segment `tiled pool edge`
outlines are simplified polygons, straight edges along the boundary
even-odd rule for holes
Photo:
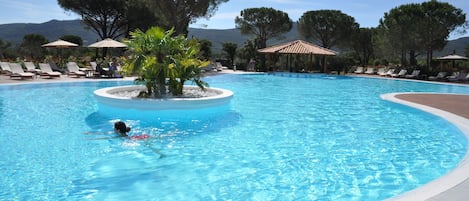
[[[387,199],[387,201],[400,201],[433,200],[463,200],[469,198],[469,192],[466,190],[469,189],[469,147],[465,156],[457,167],[447,174],[433,181],[418,188],[397,196]],[[464,134],[469,141],[469,120],[455,114],[449,112],[424,105],[396,98],[396,95],[403,94],[412,94],[410,93],[390,93],[381,95],[382,99],[400,104],[406,105],[435,115],[445,119],[459,128]]]

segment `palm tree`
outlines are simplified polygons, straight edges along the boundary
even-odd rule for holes
[[[199,44],[194,40],[188,40],[183,36],[171,37],[174,33],[173,29],[166,31],[158,27],[153,27],[144,32],[138,30],[131,33],[131,39],[125,41],[132,56],[125,63],[123,69],[126,73],[137,74],[139,78],[135,79],[138,84],[143,84],[147,87],[147,92],[142,92],[139,96],[148,97],[164,97],[168,92],[175,96],[182,95],[185,81],[190,80],[194,81],[201,89],[209,85],[202,81],[200,68],[209,64],[209,62],[203,61],[197,58],[199,51]]]

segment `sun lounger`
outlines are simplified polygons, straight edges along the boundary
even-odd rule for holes
[[[461,81],[465,82],[469,81],[469,73],[467,73],[466,77],[461,80]]]
[[[380,74],[382,76],[390,76],[394,73],[395,69],[389,69],[386,73],[382,75]]]
[[[469,81],[469,73],[466,73],[466,76],[461,78],[459,81],[461,82],[465,82]]]
[[[385,68],[379,68],[377,72],[378,75],[383,76],[386,74]]]
[[[447,72],[440,72],[435,76],[430,76],[429,75],[428,80],[433,81],[441,80],[445,80],[445,78],[447,74]]]
[[[449,81],[450,79],[454,80],[455,79],[459,76],[460,72],[453,72],[452,74],[446,77],[446,80]]]
[[[391,77],[397,78],[401,77],[405,77],[406,73],[407,75],[407,70],[406,69],[402,69],[398,72],[400,73],[394,74],[396,73],[391,74]]]
[[[98,62],[91,61],[90,63],[91,69],[90,73],[89,71],[90,76],[99,77],[100,77],[100,72],[97,71],[98,64],[96,63]]]
[[[8,62],[0,62],[0,67],[2,71],[2,73],[11,74],[11,70],[10,66]]]
[[[45,63],[39,63],[40,71],[41,69],[40,76],[42,77],[44,76],[46,78],[60,77],[62,74],[59,72],[57,72],[53,71],[50,65],[51,64]]]
[[[18,63],[9,63],[10,68],[11,70],[10,79],[13,78],[18,78],[18,77],[22,79],[25,78],[29,78],[33,79],[35,75],[34,73],[26,72],[23,70],[22,66]]]
[[[78,63],[73,62],[69,62],[65,65],[67,65],[68,73],[69,76],[73,76],[77,77],[84,76],[82,77],[86,76],[86,73],[82,71],[78,70],[80,69],[78,65],[76,64]]]
[[[24,62],[24,64],[26,68],[26,72],[30,72],[35,74],[39,74],[40,72],[40,70],[36,68],[35,64],[32,62]]]
[[[468,74],[469,73],[463,73],[459,72],[457,76],[452,76],[448,77],[448,81],[453,82],[465,82],[467,80]]]
[[[220,63],[222,62],[216,62],[216,67],[217,71],[227,70],[229,68],[224,66]]]
[[[90,62],[91,68],[92,70],[96,71],[97,63],[97,62],[92,61]]]
[[[96,62],[90,62],[91,68],[92,72],[91,70],[90,76],[93,76],[97,78],[106,77],[110,77],[111,75],[109,68],[103,67],[104,64],[102,63],[98,65],[98,63]]]
[[[370,67],[368,68],[367,69],[364,73],[367,74],[375,74],[375,69]]]
[[[420,70],[413,70],[411,74],[407,75],[405,75],[405,78],[414,79],[418,78],[420,73]]]
[[[365,73],[364,72],[364,67],[357,67],[357,68],[354,72],[354,73],[359,74]]]

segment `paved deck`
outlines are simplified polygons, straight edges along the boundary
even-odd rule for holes
[[[449,94],[436,94],[414,93],[410,93],[408,94],[399,94],[395,96],[396,98],[416,103],[428,106],[449,112],[465,118],[469,120],[469,95]]]

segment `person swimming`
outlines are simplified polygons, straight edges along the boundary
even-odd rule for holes
[[[124,122],[120,121],[116,122],[115,121],[114,128],[115,133],[116,133],[122,136],[123,137],[128,137],[127,133],[130,132],[131,128],[126,126],[126,124]]]
[[[138,135],[134,136],[130,136],[126,133],[130,132],[131,128],[127,126],[124,122],[120,121],[116,122],[115,121],[114,127],[114,131],[122,137],[127,137],[131,139],[146,139],[150,137],[149,135],[145,134]]]
[[[151,136],[147,134],[133,135],[129,136],[128,133],[130,132],[131,128],[127,126],[124,122],[120,121],[114,123],[114,133],[119,135],[114,137],[113,137],[89,139],[90,140],[101,140],[124,137],[131,140],[142,140],[143,146],[147,147],[157,154],[158,154],[160,159],[161,158],[166,157],[165,155],[161,153],[158,149],[152,147],[152,140],[148,138],[152,138]],[[100,132],[85,132],[85,134],[112,134],[112,130],[111,132],[104,132],[106,133]]]

